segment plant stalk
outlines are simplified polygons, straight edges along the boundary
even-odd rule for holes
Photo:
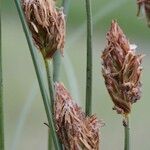
[[[91,0],[86,0],[86,7],[87,23],[87,61],[86,76],[86,115],[90,115],[92,111],[92,17],[91,4]]]
[[[59,81],[60,72],[61,62],[61,55],[59,50],[57,50],[54,55],[53,60],[53,81],[55,82]],[[70,4],[70,0],[63,0],[62,3],[63,11],[66,16],[65,17],[66,22],[67,22],[67,18]]]
[[[61,62],[61,55],[59,50],[57,50],[54,55],[53,60],[53,79],[54,83],[59,81],[60,70]]]
[[[124,150],[130,150],[130,130],[129,117],[127,117],[126,120],[126,124],[124,126],[125,137],[124,146]]]
[[[31,55],[35,69],[39,84],[43,100],[48,121],[51,133],[53,138],[54,144],[56,150],[61,150],[61,147],[56,133],[55,126],[53,121],[53,117],[50,106],[50,101],[46,91],[42,75],[40,68],[39,62],[37,58],[37,55],[35,47],[33,43],[32,38],[25,19],[24,14],[19,1],[18,0],[14,0],[22,25],[24,31],[28,44]]]
[[[52,113],[54,113],[54,103],[55,97],[53,81],[51,74],[50,66],[50,62],[49,61],[45,59],[44,61],[45,63],[46,73],[47,75],[48,87],[50,98],[50,102]],[[48,150],[52,150],[53,146],[52,137],[50,130],[48,132]]]
[[[60,74],[61,62],[61,55],[59,50],[57,50],[54,55],[53,58],[53,81],[54,83],[59,81]],[[70,0],[63,0],[62,3],[63,11],[66,16],[65,18],[67,22],[67,16],[69,8],[70,2]],[[52,139],[49,131],[48,140],[48,150],[52,150],[52,142],[51,138]]]
[[[0,150],[4,150],[4,121],[3,106],[4,108],[3,99],[3,79],[2,74],[3,76],[2,69],[2,54],[1,39],[1,17],[0,19]]]
[[[46,71],[48,84],[48,88],[50,97],[50,104],[52,112],[53,114],[54,112],[54,104],[55,96],[54,89],[54,85],[51,73],[50,64],[51,59],[50,61],[46,59],[44,60]]]

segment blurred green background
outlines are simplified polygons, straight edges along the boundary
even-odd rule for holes
[[[150,119],[149,115],[150,111],[150,102],[148,94],[150,90],[150,64],[149,60],[150,56],[150,30],[147,26],[144,18],[141,17],[140,19],[136,17],[137,8],[136,4],[136,0],[92,0],[94,26],[93,43],[93,86],[93,113],[96,113],[98,117],[104,120],[106,124],[101,130],[101,134],[100,138],[101,142],[101,150],[123,150],[123,133],[122,120],[121,116],[116,114],[112,109],[113,105],[107,92],[104,83],[101,72],[101,62],[100,58],[101,52],[104,49],[106,41],[105,35],[110,25],[111,19],[116,19],[128,37],[131,43],[138,45],[138,52],[146,54],[143,64],[144,68],[142,78],[143,86],[142,91],[142,99],[133,106],[131,120],[132,150],[150,150]],[[12,0],[4,0],[2,4],[2,38],[3,60],[4,92],[5,116],[5,138],[6,150],[47,150],[47,126],[42,124],[46,121],[46,117],[34,69],[26,41],[19,18],[18,17],[14,3]],[[67,30],[67,37],[65,49],[65,54],[63,59],[61,73],[61,79],[65,84],[66,86],[71,92],[76,101],[84,107],[85,93],[85,89],[86,51],[85,4],[85,0],[78,0],[74,1],[70,0],[70,9],[68,17]],[[20,123],[20,116],[21,114],[22,123]],[[70,82],[66,79],[70,76]],[[72,82],[75,80],[76,78],[76,82]]]

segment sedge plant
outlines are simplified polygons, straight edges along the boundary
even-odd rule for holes
[[[49,136],[53,139],[55,150],[77,150],[81,149],[90,150],[99,150],[100,141],[99,130],[102,124],[100,120],[94,115],[92,115],[92,66],[93,68],[92,59],[92,36],[93,29],[91,0],[85,0],[87,24],[87,52],[86,59],[87,57],[86,72],[86,103],[85,112],[83,112],[82,108],[76,104],[71,96],[71,94],[65,87],[63,83],[59,82],[60,67],[61,61],[61,55],[63,52],[65,41],[65,31],[66,27],[65,14],[67,11],[68,4],[66,0],[63,1],[64,10],[56,7],[56,2],[53,0],[22,0],[20,4],[20,0],[15,0],[15,2],[22,25],[24,30],[31,54],[38,80],[48,120],[48,125],[50,128]],[[124,150],[130,150],[130,128],[129,117],[132,109],[132,105],[140,99],[141,87],[141,83],[140,78],[142,70],[141,64],[143,56],[135,53],[136,46],[129,43],[122,30],[119,26],[117,22],[113,20],[109,31],[107,34],[107,40],[108,42],[103,52],[102,56],[103,64],[102,73],[104,78],[106,87],[114,105],[113,109],[123,116],[123,122],[125,137],[124,146]],[[43,58],[46,71],[48,90],[45,88],[47,87],[44,83],[44,79],[41,72],[37,55],[37,48],[41,53]],[[145,10],[148,22],[149,24],[149,14],[147,10],[149,1],[143,0],[138,1],[140,11],[141,3],[145,3]],[[48,149],[52,149],[52,144],[51,139],[48,139],[49,144]],[[51,63],[53,60],[53,72]]]

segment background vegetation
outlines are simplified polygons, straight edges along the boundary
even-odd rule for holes
[[[112,110],[112,103],[107,93],[101,73],[100,56],[101,52],[104,48],[106,40],[105,37],[107,31],[110,25],[111,19],[116,19],[124,30],[125,33],[128,37],[131,43],[134,43],[138,45],[138,52],[146,54],[143,65],[144,67],[142,79],[143,83],[142,91],[143,91],[141,100],[133,106],[131,120],[132,134],[132,150],[146,150],[150,149],[150,133],[149,126],[150,128],[149,109],[150,103],[149,99],[150,79],[150,64],[149,60],[150,54],[150,29],[147,27],[144,18],[140,19],[136,17],[137,8],[136,5],[136,1],[126,0],[92,0],[93,6],[94,32],[94,52],[93,59],[94,68],[93,99],[93,113],[95,113],[106,122],[106,126],[101,129],[101,150],[119,150],[123,149],[123,127],[120,126],[121,122],[121,117]],[[35,150],[46,150],[47,142],[47,126],[42,124],[47,121],[37,81],[32,62],[24,34],[13,1],[9,0],[4,0],[2,6],[2,38],[3,60],[4,90],[5,118],[6,150]],[[71,0],[71,6],[68,18],[67,38],[66,42],[65,51],[61,73],[61,80],[66,83],[76,101],[84,107],[85,93],[85,73],[86,37],[85,18],[86,20],[85,11],[85,4],[84,0],[79,0],[73,1]],[[77,80],[77,85],[73,82],[69,83],[67,79],[69,74],[73,73],[73,78]],[[19,119],[21,114],[21,124]]]

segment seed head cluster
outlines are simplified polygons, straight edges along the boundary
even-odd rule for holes
[[[45,59],[46,58],[52,58],[52,57],[56,50],[61,50],[62,53],[63,51],[65,39],[65,18],[63,12],[63,10],[61,9],[56,8],[55,3],[55,1],[51,0],[22,0],[22,8],[23,8],[26,19],[29,26],[30,31],[31,31],[34,42],[36,46],[42,53]]]
[[[140,80],[142,68],[141,66],[141,62],[143,55],[140,55],[136,54],[136,45],[131,45],[127,39],[123,32],[119,26],[116,21],[112,21],[112,23],[109,31],[107,34],[107,45],[102,54],[102,59],[103,63],[102,64],[103,66],[102,71],[106,86],[110,96],[114,104],[114,109],[119,113],[124,115],[128,115],[131,111],[131,105],[141,98],[141,82]]]
[[[64,146],[65,150],[82,150],[80,149],[89,150],[99,150],[99,129],[101,124],[100,122],[95,115],[88,117],[85,116],[85,114],[77,104],[73,102],[73,100],[69,93],[62,83],[55,83],[56,97],[54,111],[55,109],[55,115],[56,127],[57,133],[60,139]]]

